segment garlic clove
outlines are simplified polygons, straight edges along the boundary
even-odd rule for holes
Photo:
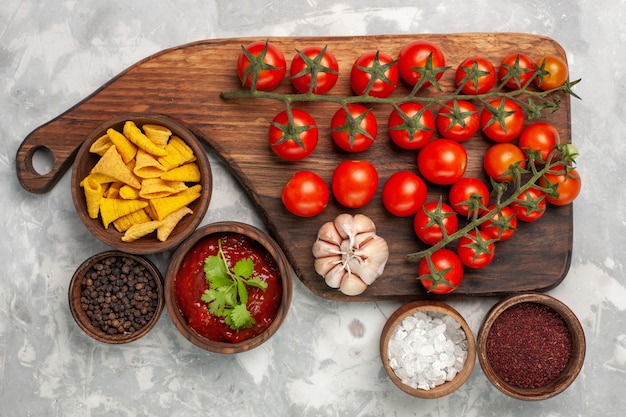
[[[358,295],[364,292],[367,288],[367,284],[360,278],[355,274],[347,272],[341,282],[339,289],[342,293],[349,296],[353,296]]]
[[[351,271],[352,272],[360,276],[363,281],[368,285],[372,285],[382,273],[386,265],[387,257],[383,255],[374,253],[372,257],[354,257],[348,261],[348,265]]]
[[[314,264],[315,270],[319,275],[323,276],[327,275],[329,271],[337,265],[341,264],[342,260],[341,255],[336,255],[332,256],[328,256],[321,258],[316,258]]]
[[[334,221],[334,224],[340,236],[344,239],[350,239],[361,233],[370,232],[375,232],[376,228],[372,220],[368,217],[362,214],[357,214],[353,216],[348,213],[344,213],[337,216]]]
[[[368,245],[372,241],[379,237],[375,232],[371,231],[369,232],[363,232],[356,235],[353,240],[351,249],[354,251],[361,249]]]
[[[333,223],[342,239],[342,240],[347,239],[354,233],[352,232],[354,219],[353,216],[348,213],[342,213],[335,218]]]
[[[339,255],[341,254],[340,249],[338,245],[327,242],[319,239],[314,242],[312,249],[313,256],[316,258],[321,258],[329,256]]]
[[[359,235],[356,243],[352,251],[352,255],[346,261],[350,271],[357,274],[367,285],[371,285],[383,272],[389,255],[389,251],[388,246],[385,240],[376,234],[364,234]],[[360,239],[364,240],[361,243]]]
[[[348,272],[344,268],[342,264],[337,264],[331,270],[327,272],[324,278],[327,285],[332,288],[340,288],[341,284],[343,281],[344,277],[348,275]]]
[[[343,259],[350,271],[359,275],[366,284],[371,285],[384,270],[389,254],[388,245],[384,239],[372,232],[357,235],[351,247],[349,241],[345,240],[340,247]]]
[[[369,217],[362,214],[354,214],[354,230],[356,234],[368,232],[376,232],[376,227],[373,221]]]
[[[340,235],[334,223],[332,222],[327,222],[321,226],[318,232],[318,240],[322,240],[327,242],[336,244],[338,247],[343,239]]]

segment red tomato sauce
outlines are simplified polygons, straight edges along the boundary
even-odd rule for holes
[[[178,307],[192,329],[202,336],[214,341],[236,343],[249,339],[261,333],[273,322],[281,302],[282,294],[282,288],[276,262],[263,246],[244,235],[236,233],[217,233],[199,240],[185,257],[174,283],[174,294]],[[264,291],[255,287],[248,287],[248,298],[247,307],[255,321],[254,327],[247,329],[233,330],[225,323],[223,318],[215,316],[209,312],[207,303],[201,300],[201,296],[209,287],[204,271],[205,258],[218,254],[218,242],[221,238],[222,244],[222,250],[231,270],[238,260],[249,257],[254,263],[254,274],[269,284]]]

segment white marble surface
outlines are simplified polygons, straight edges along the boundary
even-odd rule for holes
[[[531,417],[622,416],[626,406],[624,383],[626,376],[626,279],[624,273],[626,238],[626,195],[623,191],[624,138],[626,134],[624,107],[626,2],[610,0],[547,1],[543,0],[370,1],[299,0],[290,2],[242,0],[202,0],[72,1],[3,0],[0,10],[0,185],[3,195],[0,201],[0,345],[0,416],[262,416],[526,416]],[[28,133],[74,105],[130,65],[162,49],[201,39],[242,36],[345,35],[465,32],[469,31],[515,31],[542,34],[555,38],[567,51],[572,78],[584,79],[576,90],[583,99],[572,103],[572,136],[582,155],[578,165],[584,179],[583,192],[575,203],[574,249],[571,268],[564,282],[549,293],[568,304],[580,318],[587,336],[587,359],[580,375],[569,389],[553,399],[530,404],[506,397],[489,384],[478,364],[466,385],[452,395],[439,400],[419,400],[402,393],[386,377],[378,357],[378,342],[383,323],[398,303],[337,303],[318,298],[296,280],[293,303],[285,324],[273,339],[252,352],[234,356],[213,355],[195,348],[179,335],[165,312],[151,334],[128,346],[106,346],[87,338],[73,322],[67,305],[67,286],[74,269],[88,256],[107,248],[86,232],[71,204],[68,175],[49,193],[35,196],[21,189],[16,178],[14,157],[20,143]],[[246,196],[217,160],[211,156],[216,181],[213,199],[204,223],[226,219],[262,224]],[[475,333],[494,299],[469,299],[450,302],[465,316]],[[355,320],[363,326],[363,337],[354,337],[348,329]],[[164,270],[167,255],[152,257]]]

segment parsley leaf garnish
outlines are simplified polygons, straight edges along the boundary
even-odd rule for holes
[[[247,309],[248,293],[248,286],[259,288],[264,291],[267,287],[267,283],[254,274],[254,262],[249,258],[240,259],[230,271],[222,247],[222,241],[218,240],[218,254],[210,256],[205,259],[204,270],[209,287],[202,295],[201,300],[207,303],[211,314],[224,318],[225,323],[235,330],[252,327],[256,322]]]

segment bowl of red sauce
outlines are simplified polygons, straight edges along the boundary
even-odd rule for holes
[[[165,302],[170,316],[180,333],[193,344],[208,351],[227,354],[243,352],[259,346],[276,332],[286,317],[292,298],[291,268],[280,246],[266,233],[251,225],[238,222],[217,222],[201,227],[182,243],[171,257],[166,273],[165,284]]]
[[[526,293],[507,297],[492,307],[480,328],[477,339],[477,347],[479,362],[485,374],[492,384],[502,392],[516,399],[532,401],[548,399],[564,391],[575,380],[583,365],[586,347],[584,332],[579,321],[573,312],[562,302],[546,294]]]

